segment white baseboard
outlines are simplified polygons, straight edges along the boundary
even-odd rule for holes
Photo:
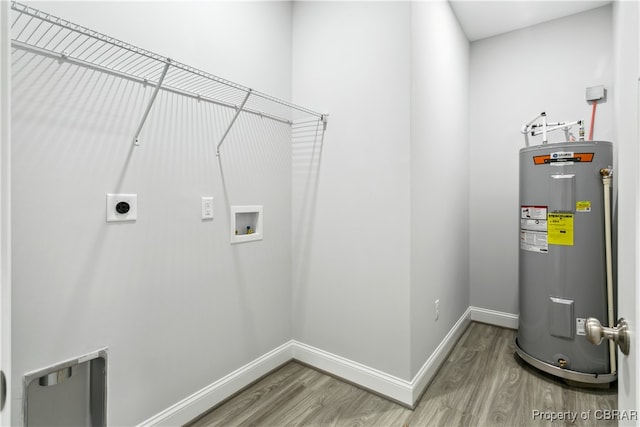
[[[470,322],[477,321],[507,328],[517,329],[519,316],[511,314],[475,307],[469,307],[452,328],[411,381],[405,380],[337,355],[294,340],[288,342],[271,351],[141,423],[140,426],[173,426],[187,423],[276,368],[290,360],[294,359],[331,374],[409,407],[413,407],[440,368]]]
[[[407,406],[412,406],[412,390],[410,382],[359,363],[294,340],[293,349],[294,359],[341,378],[361,387],[370,390]]]
[[[414,377],[411,383],[412,394],[410,407],[414,407],[420,397],[438,371],[440,367],[445,361],[447,357],[464,332],[471,321],[470,316],[471,309],[469,307],[459,319]]]
[[[471,306],[469,308],[471,316],[471,320],[501,327],[518,330],[519,315],[503,312]]]
[[[145,421],[138,426],[170,426],[183,425],[197,417],[249,385],[256,380],[292,359],[292,346],[291,341],[282,345],[229,374]]]
[[[296,341],[294,341],[294,359],[301,361],[322,370],[386,397],[412,409],[415,404],[437,372],[442,364],[461,336],[470,322],[470,312],[468,308],[448,333],[411,381],[407,381],[350,360]]]

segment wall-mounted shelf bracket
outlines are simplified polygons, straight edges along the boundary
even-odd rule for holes
[[[323,131],[326,131],[328,120],[329,113],[323,113],[320,117],[320,119],[323,124]]]
[[[139,137],[145,122],[147,119],[151,109],[159,91],[162,86],[163,81],[168,71],[171,64],[171,59],[167,58],[166,63],[164,67],[161,75],[156,85],[140,123],[134,136],[133,140],[134,146],[139,146]]]
[[[220,154],[220,148],[239,115],[243,110],[244,107],[253,91],[252,89],[249,89],[246,94],[240,106],[236,110],[235,114],[221,138],[220,142],[217,144],[216,151],[216,155],[219,156]]]

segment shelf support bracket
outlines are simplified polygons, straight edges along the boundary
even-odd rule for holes
[[[320,121],[322,122],[323,126],[323,131],[326,131],[328,120],[329,113],[322,113],[320,117]]]
[[[243,101],[239,107],[238,107],[236,112],[233,118],[229,124],[226,130],[222,136],[220,141],[217,145],[216,150],[216,155],[219,156],[220,154],[220,148],[232,127],[241,112],[242,112],[245,105],[253,91],[252,89],[249,89]]]
[[[133,142],[135,146],[139,146],[139,137],[141,132],[150,112],[165,77],[171,64],[171,59],[167,58],[167,61],[160,77],[152,95],[149,101],[141,121],[133,138]]]

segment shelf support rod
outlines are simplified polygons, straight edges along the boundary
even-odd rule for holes
[[[147,119],[165,77],[171,64],[171,59],[167,58],[167,61],[160,77],[152,95],[150,99],[134,137],[133,140],[135,146],[139,146],[139,137],[143,127]]]
[[[233,118],[229,124],[220,141],[217,145],[216,150],[216,155],[219,156],[220,154],[220,148],[232,127],[241,112],[242,112],[245,105],[253,91],[252,89],[249,89],[243,101],[239,107],[238,107],[236,112]]]

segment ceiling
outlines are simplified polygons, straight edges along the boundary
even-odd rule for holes
[[[611,3],[611,1],[571,0],[565,1],[542,0],[449,0],[455,14],[468,39],[474,41],[522,28],[589,10]]]

